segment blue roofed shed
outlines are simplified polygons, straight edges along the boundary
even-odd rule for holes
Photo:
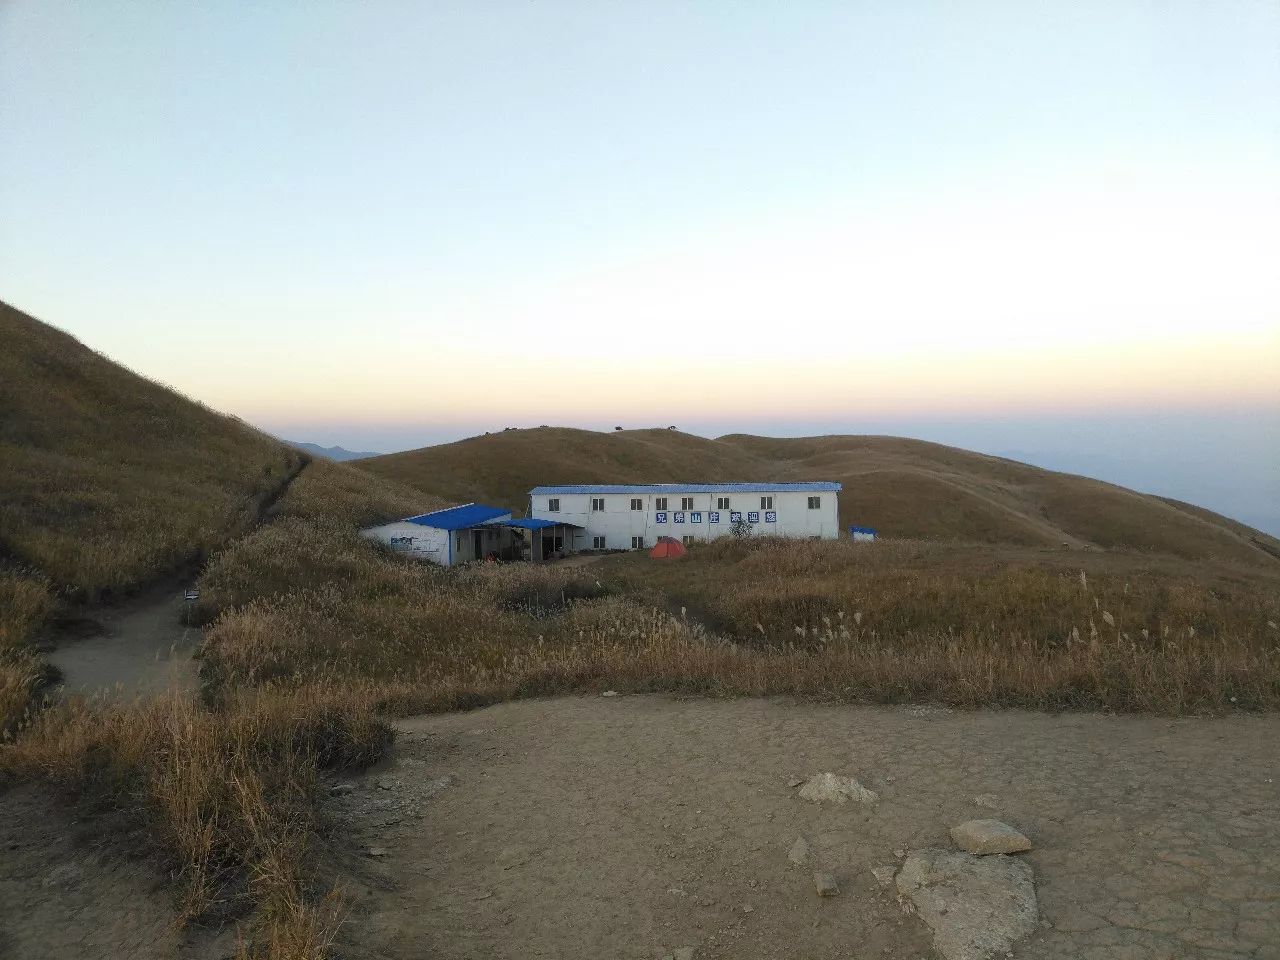
[[[517,539],[503,521],[511,520],[511,510],[483,504],[470,503],[426,513],[362,530],[361,535],[383,543],[400,553],[446,566],[492,558],[517,559],[520,552]]]

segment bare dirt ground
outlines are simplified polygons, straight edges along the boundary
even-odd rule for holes
[[[181,932],[176,923],[172,883],[160,863],[146,852],[152,848],[145,837],[130,835],[139,828],[111,822],[110,812],[86,812],[83,818],[43,788],[26,784],[4,794],[4,816],[0,823],[0,958],[19,960],[94,960],[110,958],[137,960],[211,960],[232,954],[235,940],[229,927],[221,931],[198,929]]]
[[[203,636],[200,627],[188,627],[182,622],[184,611],[183,588],[178,581],[169,581],[115,607],[98,608],[92,621],[80,621],[55,633],[56,648],[46,655],[48,660],[62,672],[64,692],[125,698],[141,695],[154,695],[169,689],[195,689],[198,685],[197,666],[191,655]],[[101,629],[85,628],[85,624],[97,624]]]
[[[691,947],[699,958],[917,958],[931,956],[931,933],[870,872],[924,846],[950,847],[949,827],[974,817],[998,817],[1030,836],[1040,915],[1038,930],[1015,950],[1019,958],[1161,958],[1280,959],[1280,715],[1176,719],[1011,712],[953,712],[937,708],[816,706],[779,700],[687,701],[655,696],[534,701],[404,721],[392,762],[340,788],[331,805],[353,910],[342,935],[349,955],[374,958],[663,957]],[[873,805],[820,806],[801,800],[790,783],[823,770],[853,776],[881,796]],[[829,899],[814,894],[814,867],[834,872],[841,890]],[[800,868],[788,862],[788,850],[800,835],[810,843],[812,863]]]

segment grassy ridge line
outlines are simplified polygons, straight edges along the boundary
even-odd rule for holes
[[[551,427],[500,432],[452,443],[358,461],[370,471],[455,500],[476,500],[524,510],[529,488],[545,483],[633,483],[717,480],[784,481],[820,479],[841,481],[840,523],[870,525],[893,538],[997,542],[1060,547],[1062,543],[1169,554],[1194,559],[1274,565],[1275,560],[1251,541],[1256,536],[1280,551],[1280,541],[1205,509],[1180,510],[1167,502],[1114,485],[923,441],[877,436],[774,438],[731,435],[712,440],[668,430],[633,430],[606,433]]]

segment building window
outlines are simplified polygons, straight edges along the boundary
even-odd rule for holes
[[[691,535],[686,535],[682,537],[682,543],[686,546],[692,545],[695,541],[695,537]]]
[[[682,497],[681,502],[681,510],[686,511],[691,511],[694,506],[694,497]]]
[[[632,549],[643,549],[645,546],[644,536],[633,536],[631,539],[631,543]]]
[[[725,511],[726,510],[730,510],[730,497],[717,497],[717,510]]]
[[[808,499],[808,509],[813,510],[821,509],[821,496],[810,496]]]
[[[605,502],[604,498],[592,498],[591,503],[591,510],[594,512],[603,512],[605,509]]]
[[[602,550],[606,548],[606,536],[593,536],[593,549]]]
[[[550,498],[547,503],[547,508],[548,512],[559,512],[560,508],[560,500],[557,498]]]
[[[762,496],[760,499],[760,506],[761,510],[772,510],[774,505],[774,498],[771,496]]]
[[[640,511],[644,509],[642,498],[631,498],[631,510],[636,511]]]
[[[656,511],[666,511],[668,508],[668,498],[664,497],[656,497],[654,503],[654,507]]]

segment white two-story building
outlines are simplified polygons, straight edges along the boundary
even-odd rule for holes
[[[639,549],[653,546],[659,537],[669,536],[688,543],[731,535],[735,529],[755,535],[832,539],[839,537],[837,497],[842,485],[835,482],[799,482],[793,483],[677,483],[626,485],[611,484],[539,486],[530,491],[529,517],[566,524],[566,540],[559,548],[566,552],[595,549]]]

